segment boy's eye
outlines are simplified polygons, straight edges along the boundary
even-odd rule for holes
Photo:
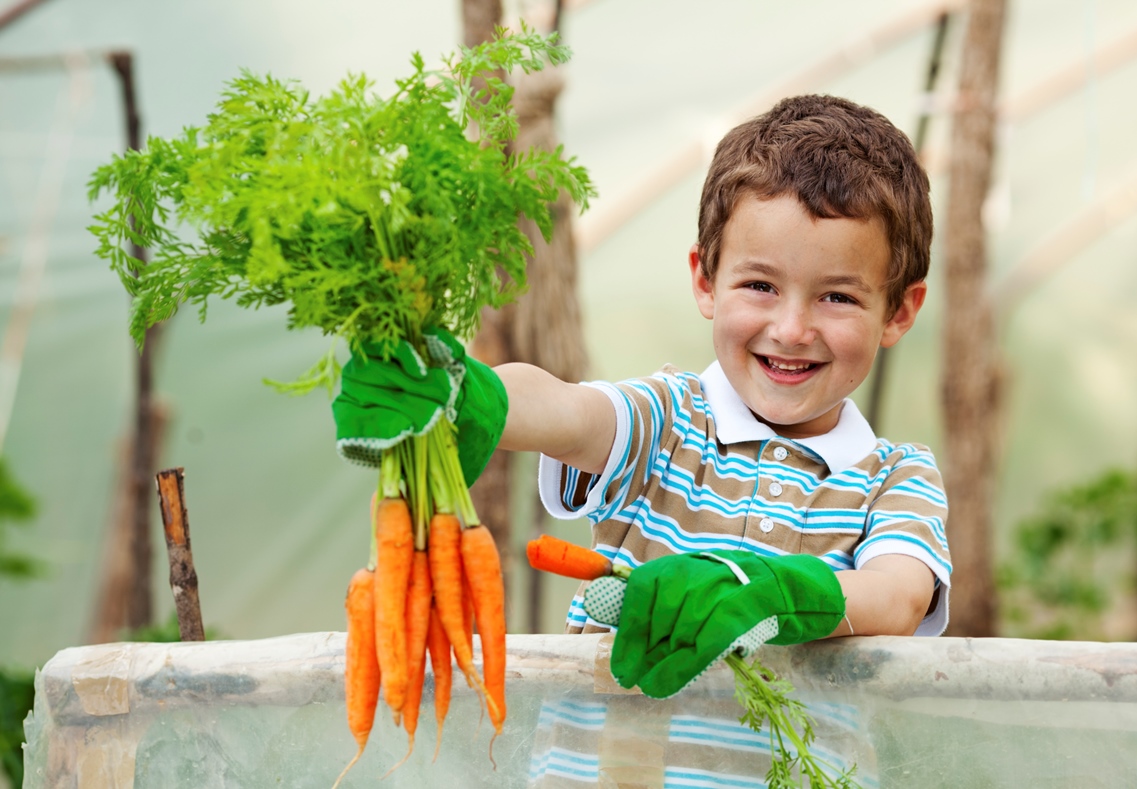
[[[773,286],[767,282],[750,282],[745,285],[746,288],[760,292],[773,292]]]
[[[822,299],[833,303],[846,304],[857,304],[856,300],[846,294],[840,293],[831,293],[827,295]]]

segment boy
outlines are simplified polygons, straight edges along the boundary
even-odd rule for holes
[[[612,655],[612,671],[620,683],[660,698],[675,694],[770,617],[776,617],[779,644],[852,634],[937,635],[946,627],[950,563],[944,530],[946,502],[933,458],[925,448],[878,440],[848,397],[868,375],[878,348],[894,346],[911,327],[925,299],[932,227],[928,181],[906,137],[881,115],[840,98],[808,96],[789,99],[729,132],[717,149],[702,193],[697,240],[687,255],[694,297],[702,315],[712,321],[716,362],[699,375],[667,368],[648,378],[613,385],[563,383],[537,367],[512,363],[490,370],[468,362],[456,409],[468,481],[482,468],[508,401],[500,448],[541,452],[540,484],[543,501],[555,517],[590,517],[595,548],[633,567]],[[570,633],[603,629],[587,616],[578,593],[567,616]],[[352,439],[341,432],[340,451],[350,457]],[[345,368],[344,399],[355,373]],[[444,393],[439,402],[451,408],[455,400]]]

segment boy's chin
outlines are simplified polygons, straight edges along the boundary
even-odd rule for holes
[[[809,438],[830,432],[836,425],[839,420],[842,401],[833,406],[816,414],[771,411],[767,411],[777,418],[772,419],[751,407],[751,413],[760,421],[780,436],[788,438]]]

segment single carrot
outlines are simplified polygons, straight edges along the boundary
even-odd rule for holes
[[[464,568],[462,569],[462,601],[463,623],[466,640],[472,655],[475,618],[473,596],[469,585],[469,581]]]
[[[470,685],[484,692],[484,688],[474,669],[471,640],[467,640],[464,614],[463,575],[461,548],[462,528],[459,519],[453,514],[436,513],[431,520],[428,538],[429,544],[428,550],[436,607],[441,623],[453,649],[456,662]]]
[[[600,553],[548,535],[541,535],[538,539],[528,542],[526,552],[529,562],[535,569],[582,580],[591,580],[612,574],[613,568],[612,562]]]
[[[382,673],[385,699],[392,712],[395,723],[399,726],[407,690],[406,600],[414,551],[412,521],[407,503],[403,498],[384,497],[376,500],[373,508],[374,528],[377,540],[377,570],[375,576],[375,626],[377,654]]]
[[[444,721],[448,712],[451,697],[452,681],[451,646],[438,614],[437,607],[432,604],[427,642],[434,680],[434,703],[437,726],[437,734],[436,747],[433,760],[436,761],[440,748]]]
[[[462,572],[462,607],[464,632],[466,643],[472,655],[473,652],[473,639],[475,627],[475,615],[473,601],[473,597],[464,568]],[[479,731],[484,717],[484,707],[479,707],[479,715],[477,731]],[[473,686],[468,677],[467,679],[468,685]]]
[[[333,787],[335,789],[362,755],[373,725],[380,689],[380,669],[376,655],[374,607],[374,572],[367,569],[359,569],[353,575],[349,583],[345,606],[347,617],[347,638],[345,650],[345,694],[349,727],[358,744],[358,751],[338,777]]]
[[[432,608],[432,588],[426,551],[415,551],[406,611],[408,660],[408,689],[403,711],[403,724],[409,736],[408,756],[413,747],[425,676],[426,652]]]
[[[483,524],[462,529],[461,537],[461,554],[474,605],[476,623],[481,642],[484,680],[490,717],[497,735],[501,734],[506,712],[504,689],[505,675],[505,630],[504,588],[500,559],[493,537]]]

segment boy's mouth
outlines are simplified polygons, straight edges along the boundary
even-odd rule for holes
[[[819,367],[820,363],[801,361],[784,360],[766,356],[757,356],[761,363],[771,376],[781,380],[791,380],[807,376],[811,372]]]

